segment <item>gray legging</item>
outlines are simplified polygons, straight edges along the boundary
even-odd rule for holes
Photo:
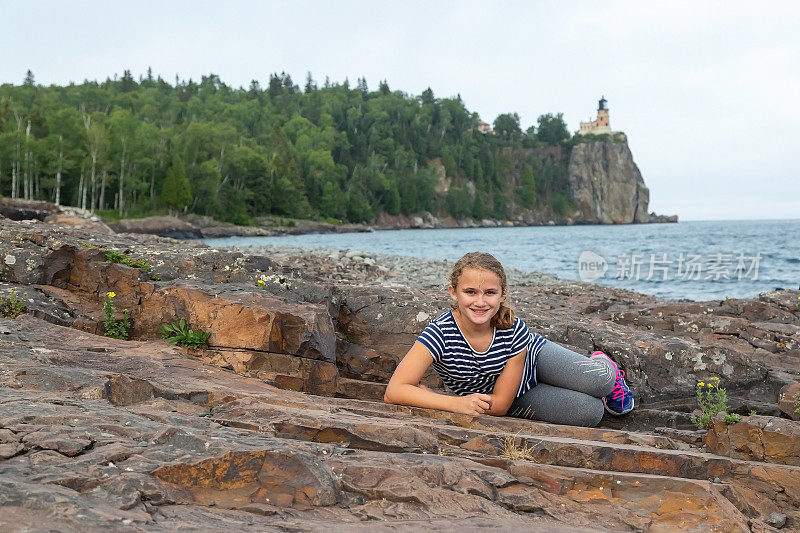
[[[609,360],[604,357],[589,358],[567,349],[551,341],[547,341],[539,353],[536,364],[537,385],[513,402],[506,415],[559,424],[592,427],[598,425],[604,415],[604,407],[601,398],[609,394],[615,383],[615,371]]]

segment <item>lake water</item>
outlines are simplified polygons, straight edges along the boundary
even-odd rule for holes
[[[563,226],[377,231],[369,233],[320,234],[274,237],[240,237],[204,240],[213,246],[287,245],[305,247],[325,247],[438,259],[455,260],[468,251],[479,250],[492,253],[507,267],[553,274],[563,279],[589,281],[672,299],[706,300],[753,297],[762,292],[778,288],[797,289],[800,282],[800,219],[790,220],[723,221],[694,221],[665,224],[598,226]]]

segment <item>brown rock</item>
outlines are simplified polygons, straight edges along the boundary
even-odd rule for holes
[[[800,466],[800,423],[779,418],[763,416],[748,416],[733,424],[726,424],[723,412],[714,418],[705,440],[709,450],[716,454],[741,459]]]
[[[782,291],[754,300],[702,303],[669,302],[620,290],[555,281],[542,284],[523,277],[514,294],[517,312],[535,330],[578,351],[607,350],[625,369],[640,401],[631,415],[604,421],[601,428],[575,428],[502,417],[474,416],[384,404],[381,400],[384,383],[419,332],[448,303],[437,283],[414,284],[415,271],[388,272],[350,260],[338,262],[304,253],[301,261],[288,254],[252,257],[145,235],[88,235],[39,223],[0,220],[0,258],[15,258],[0,264],[0,276],[31,295],[33,313],[0,323],[0,529],[284,529],[311,530],[473,529],[492,526],[568,530],[768,531],[779,516],[789,529],[800,527],[800,466],[794,466],[793,421],[760,416],[708,432],[729,448],[697,450],[697,433],[687,433],[696,380],[719,375],[736,410],[776,411],[776,390],[797,380],[797,337],[800,320],[788,306],[797,295]],[[180,318],[212,324],[225,344],[193,352],[155,339],[157,325]],[[133,313],[135,341],[116,340],[52,324],[57,321],[98,331],[103,295],[114,289],[116,305]],[[151,263],[152,272],[106,263],[103,248],[112,248]],[[502,459],[506,442],[531,449],[534,462]],[[270,286],[258,292],[254,282],[267,268]]]
[[[293,303],[261,293],[254,289],[246,292],[216,286],[208,287],[187,283],[177,283],[172,286],[161,287],[142,299],[140,305],[132,311],[135,335],[144,338],[157,337],[160,326],[183,318],[192,326],[211,333],[208,344],[214,347],[252,350],[288,354],[329,361],[335,361],[335,338],[332,320],[326,308],[318,305]]]
[[[341,397],[382,402],[385,392],[386,386],[385,384],[359,380],[345,378],[339,377],[337,387],[337,395]]]
[[[233,368],[238,374],[256,377],[262,380],[277,383],[281,388],[325,396],[333,396],[337,393],[338,368],[332,363],[284,354],[247,350],[213,349],[201,350],[195,354],[201,359],[220,366]]]
[[[185,490],[175,494],[185,503],[213,504],[221,507],[235,509],[258,503],[279,507],[292,507],[300,509],[334,505],[337,500],[337,489],[329,473],[306,454],[280,451],[231,452],[219,458],[209,459],[193,464],[181,464],[158,468],[152,473],[156,478]]]
[[[57,226],[73,228],[78,230],[82,230],[96,234],[102,234],[111,235],[115,232],[107,225],[101,221],[74,215],[60,213],[49,215],[43,220],[47,224]]]
[[[144,233],[170,237],[183,238],[199,238],[201,235],[197,227],[174,216],[153,216],[139,219],[124,219],[112,224],[113,229],[118,232],[131,233]]]
[[[800,381],[794,383],[785,385],[778,393],[778,406],[780,410],[794,420],[800,420]]]
[[[48,216],[58,212],[59,208],[54,204],[42,201],[5,198],[0,198],[0,214],[8,219],[17,221],[24,220],[31,220],[31,219],[43,221]]]
[[[140,379],[133,379],[123,375],[115,375],[110,377],[104,388],[103,396],[113,405],[124,406],[131,405],[151,399],[153,396],[153,386],[147,381]]]

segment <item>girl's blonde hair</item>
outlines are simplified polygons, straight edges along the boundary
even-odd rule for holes
[[[469,252],[457,261],[452,270],[449,277],[450,285],[456,291],[459,278],[464,270],[469,268],[485,270],[496,274],[500,280],[502,293],[507,295],[508,290],[506,274],[502,265],[495,257],[488,253],[478,252]],[[500,305],[498,312],[491,318],[491,326],[501,329],[507,329],[512,327],[515,316],[513,310],[503,301]],[[452,302],[451,307],[454,309],[458,306]]]

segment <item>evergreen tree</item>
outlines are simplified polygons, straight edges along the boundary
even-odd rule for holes
[[[183,160],[178,154],[174,154],[171,165],[167,172],[162,188],[161,200],[172,210],[183,211],[192,201],[192,195],[189,181],[186,176],[185,168]]]

